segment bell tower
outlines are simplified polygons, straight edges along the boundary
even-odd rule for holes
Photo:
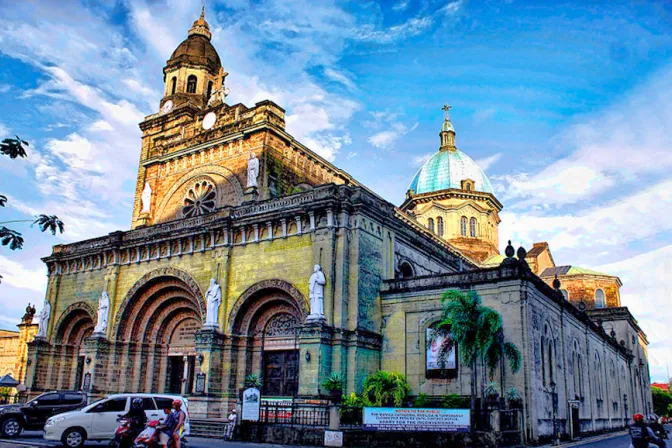
[[[188,33],[188,37],[174,51],[163,70],[164,74],[164,94],[160,105],[163,112],[168,112],[174,108],[187,103],[202,109],[206,108],[210,97],[213,93],[222,89],[227,73],[223,70],[220,58],[210,41],[212,36],[209,25],[205,19],[205,12],[203,7],[200,17],[193,24]]]

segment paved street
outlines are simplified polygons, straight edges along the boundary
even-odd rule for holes
[[[10,440],[4,439],[0,439],[0,448],[23,448],[46,447],[57,447],[62,446],[59,442],[45,441],[42,437],[42,432],[32,431],[27,431],[22,433],[22,437]],[[221,440],[204,438],[189,438],[189,448],[275,448],[283,448],[286,446],[280,445],[263,444],[232,442],[225,442]],[[107,447],[109,442],[86,442],[85,447]]]

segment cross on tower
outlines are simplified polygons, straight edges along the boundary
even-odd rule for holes
[[[445,111],[446,117],[445,115],[446,120],[449,120],[449,112],[452,106],[445,104],[442,108],[441,110]]]

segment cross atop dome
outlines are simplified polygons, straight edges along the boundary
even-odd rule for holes
[[[441,110],[445,111],[445,120],[450,120],[450,115],[449,117],[450,109],[453,107],[448,104],[445,104],[442,108]]]

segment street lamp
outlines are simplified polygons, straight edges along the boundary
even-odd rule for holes
[[[556,421],[557,403],[556,383],[551,380],[550,385],[552,397],[552,418],[553,440],[553,445],[558,445],[559,441],[557,435]]]

